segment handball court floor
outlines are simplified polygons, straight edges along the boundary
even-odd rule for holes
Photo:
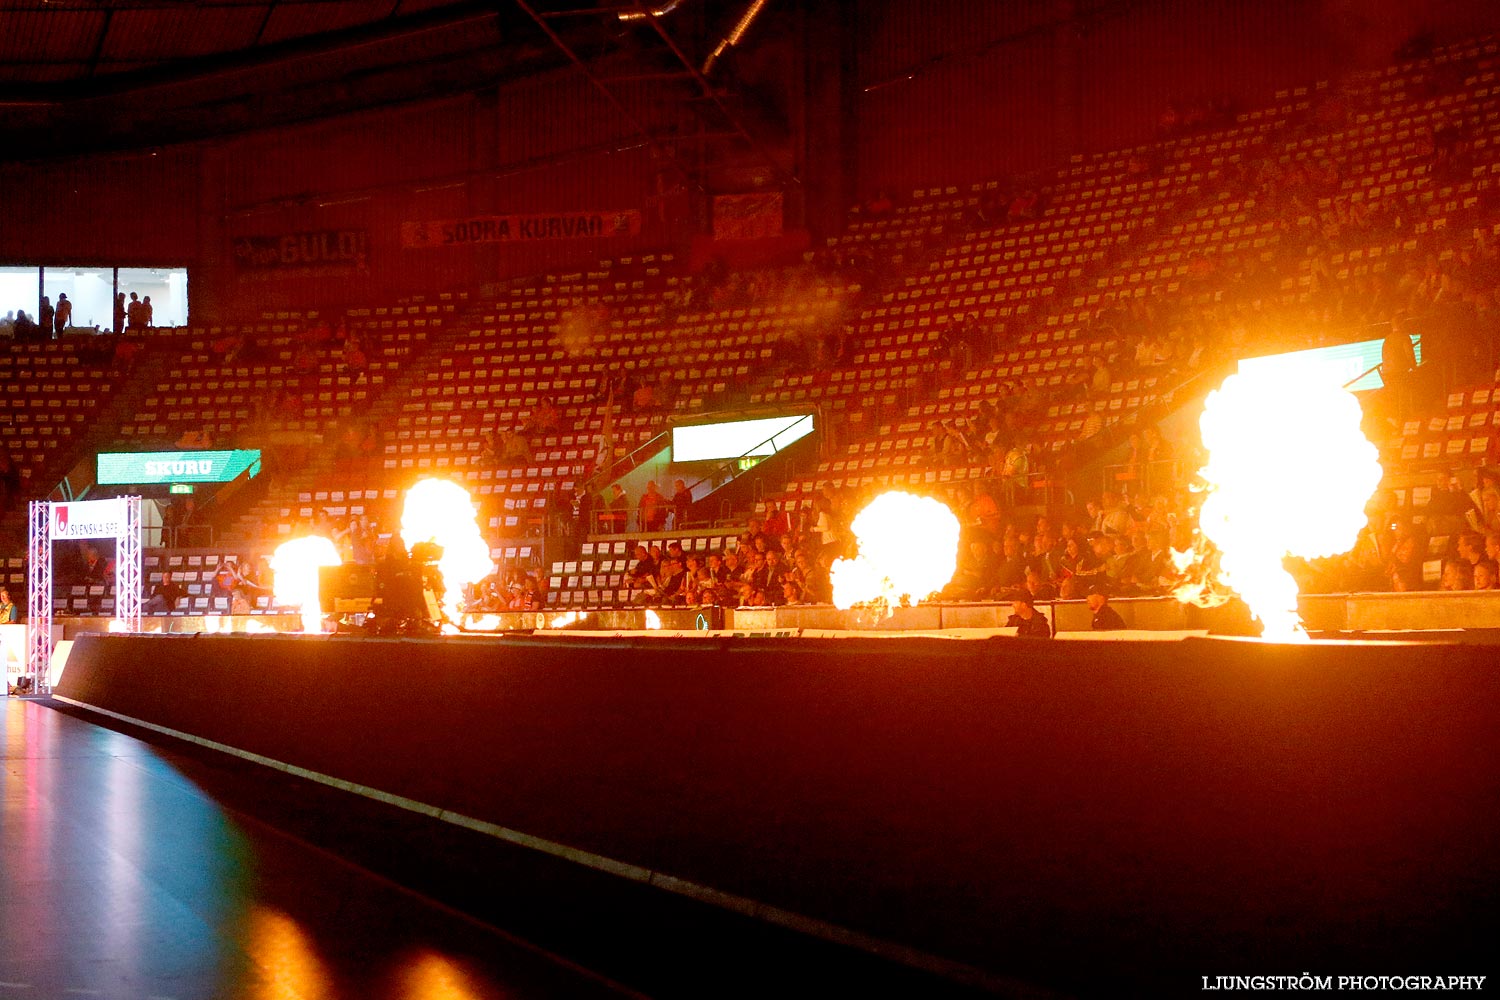
[[[201,748],[87,715],[59,703],[11,698],[0,704],[0,744],[4,749],[4,796],[0,808],[0,998],[97,997],[118,1000],[214,998],[424,1000],[597,996],[962,995],[958,987],[889,963],[602,876]]]

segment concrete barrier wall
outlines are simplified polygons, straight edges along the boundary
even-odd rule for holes
[[[1392,955],[1439,964],[1489,952],[1488,916],[1500,879],[1500,655],[1482,646],[1267,646],[1240,640],[1124,643],[922,639],[599,641],[83,635],[56,691],[69,699],[490,822],[509,830],[1000,972],[1070,990],[1161,975],[1254,971],[1386,969]]]

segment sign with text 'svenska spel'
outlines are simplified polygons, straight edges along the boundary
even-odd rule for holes
[[[55,541],[61,540],[115,538],[119,536],[126,522],[126,507],[124,498],[113,498],[104,500],[60,502],[51,504],[51,516],[50,537]]]

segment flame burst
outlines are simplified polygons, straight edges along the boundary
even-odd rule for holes
[[[857,558],[836,560],[831,569],[834,605],[844,611],[858,604],[883,605],[888,615],[904,596],[914,604],[946,586],[955,572],[960,532],[959,520],[945,504],[931,498],[900,492],[887,492],[874,499],[856,516],[851,525],[859,546]]]
[[[440,547],[443,553],[437,564],[444,586],[442,606],[445,615],[451,621],[459,620],[464,586],[483,581],[494,569],[488,545],[481,535],[471,497],[461,486],[445,480],[427,479],[417,483],[406,492],[401,520],[401,539],[408,548],[427,541]]]
[[[270,562],[274,578],[273,586],[275,603],[300,608],[304,632],[318,633],[323,630],[319,590],[319,571],[321,567],[341,566],[341,559],[333,541],[320,536],[307,536],[290,540],[277,547]]]
[[[1220,581],[1240,594],[1264,628],[1264,638],[1284,640],[1306,637],[1297,609],[1298,584],[1283,566],[1283,557],[1321,558],[1349,551],[1365,523],[1364,508],[1383,475],[1376,448],[1363,436],[1359,400],[1343,389],[1278,373],[1232,375],[1208,397],[1199,427],[1210,461],[1200,474],[1210,491],[1200,510],[1199,530],[1219,550]]]

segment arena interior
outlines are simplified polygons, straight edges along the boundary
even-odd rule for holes
[[[1171,996],[1208,991],[1479,990],[1490,984],[1500,831],[1500,8],[1483,0],[905,0],[0,0],[0,642],[6,665],[0,871],[0,998],[683,996]]]

